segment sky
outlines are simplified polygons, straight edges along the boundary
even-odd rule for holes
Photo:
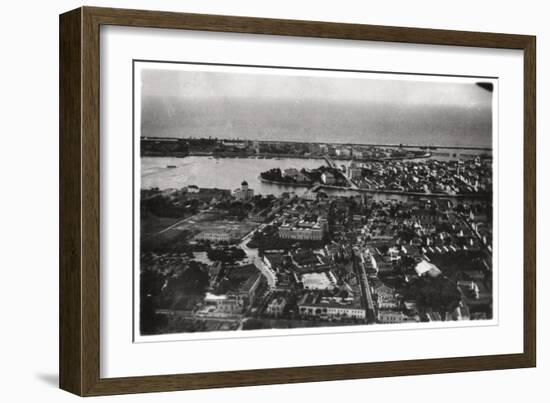
[[[458,146],[490,146],[492,142],[492,92],[477,85],[475,80],[460,80],[440,76],[430,80],[414,75],[362,74],[349,74],[330,71],[322,72],[305,70],[273,69],[238,67],[224,70],[209,66],[201,70],[198,66],[174,65],[174,69],[141,69],[141,136],[244,138],[244,139],[368,143],[392,143]]]

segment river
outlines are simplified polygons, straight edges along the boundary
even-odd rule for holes
[[[307,187],[284,186],[262,182],[258,176],[261,172],[277,167],[282,169],[293,168],[299,169],[303,168],[312,169],[326,164],[324,159],[282,158],[260,158],[256,157],[244,158],[218,158],[207,156],[191,156],[183,158],[167,157],[141,157],[141,189],[147,189],[156,187],[162,190],[173,188],[177,189],[191,185],[195,185],[201,188],[215,188],[233,190],[241,186],[241,181],[246,180],[255,194],[280,196],[283,192],[293,192],[300,195],[307,191]],[[419,197],[399,194],[375,193],[368,193],[374,200],[379,201],[393,200],[403,201]],[[348,190],[322,189],[330,194],[344,196],[357,195],[358,191]],[[457,158],[451,155],[446,157],[440,156],[434,157],[438,159]],[[347,164],[347,161],[335,161],[339,164]]]
[[[277,167],[283,170],[289,168],[317,168],[325,164],[324,159],[274,158],[217,158],[205,156],[191,156],[183,158],[163,157],[141,157],[141,188],[146,189],[156,187],[160,189],[181,188],[190,185],[195,185],[202,188],[216,188],[233,190],[241,186],[241,181],[246,180],[255,193],[265,195],[271,194],[278,196],[285,192],[294,192],[298,194],[304,193],[308,188],[275,185],[262,182],[258,177],[261,172]],[[175,168],[168,168],[168,166],[175,166]]]

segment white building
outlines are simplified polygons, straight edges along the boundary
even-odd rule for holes
[[[284,224],[279,227],[278,232],[280,239],[305,240],[322,240],[324,236],[325,231],[323,226],[318,223],[314,225],[309,227],[293,226],[289,224]]]
[[[317,272],[309,273],[305,273],[301,275],[301,279],[304,289],[315,290],[331,290],[335,288],[337,281],[334,275],[331,271],[326,272],[322,272],[318,273]]]
[[[343,147],[341,147],[336,149],[336,155],[339,156],[343,157],[347,157],[351,156],[351,151],[349,148]]]
[[[286,298],[282,297],[275,297],[268,305],[266,309],[266,313],[269,315],[276,316],[280,316],[282,315],[287,304]]]
[[[377,301],[378,309],[396,309],[398,306],[398,302],[395,296],[395,290],[383,284],[375,288],[375,292],[377,296]]]
[[[244,301],[236,296],[218,295],[207,293],[205,299],[205,303],[209,305],[215,305],[216,309],[215,313],[232,314],[238,314],[242,312],[244,308]]]
[[[353,303],[349,304],[342,304],[335,302],[299,303],[298,305],[300,314],[305,317],[317,317],[329,319],[364,319],[366,316],[366,310],[358,304]]]
[[[388,324],[402,323],[411,322],[416,322],[417,320],[406,315],[402,312],[391,311],[387,311],[379,310],[377,317],[379,323]]]
[[[195,240],[215,242],[232,242],[240,238],[235,232],[224,230],[211,230],[209,231],[204,231],[198,234],[194,238]]]
[[[427,274],[432,277],[436,277],[440,275],[441,271],[434,265],[424,260],[423,260],[417,264],[415,268],[416,273],[420,276]]]

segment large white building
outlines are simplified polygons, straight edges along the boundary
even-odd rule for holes
[[[324,235],[324,231],[321,227],[311,228],[304,228],[294,227],[290,225],[286,224],[279,227],[279,236],[281,239],[304,240],[322,240]]]
[[[337,281],[334,275],[331,271],[326,272],[319,272],[305,273],[301,275],[301,279],[304,289],[315,290],[331,290],[335,288]]]
[[[418,276],[428,275],[432,277],[436,277],[440,275],[441,271],[435,265],[424,260],[420,262],[415,266],[415,270]]]
[[[239,239],[239,235],[235,232],[221,229],[223,230],[216,230],[204,231],[200,233],[195,236],[195,240],[215,242],[232,242]]]
[[[224,314],[240,314],[244,309],[244,303],[243,299],[235,295],[217,295],[208,293],[205,298],[205,303],[211,306],[215,306],[216,310],[214,312],[210,312],[206,311],[206,314],[214,315],[219,313]]]
[[[238,188],[234,190],[233,194],[236,199],[242,201],[247,201],[253,198],[254,196],[254,190],[249,188],[247,183],[248,182],[244,181],[241,184],[241,188]]]
[[[322,319],[339,320],[344,319],[365,319],[366,315],[366,311],[359,303],[350,301],[334,301],[321,299],[321,300],[310,294],[305,294],[298,303],[300,315],[304,317],[318,317]]]
[[[295,225],[288,223],[281,225],[278,230],[279,237],[282,239],[303,240],[322,240],[328,225],[326,219],[320,218],[316,223],[301,221]]]

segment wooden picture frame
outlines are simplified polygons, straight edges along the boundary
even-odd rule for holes
[[[536,150],[535,146],[536,82],[536,44],[534,36],[319,22],[176,13],[168,12],[83,7],[60,15],[60,278],[60,388],[78,395],[87,396],[271,384],[320,381],[532,367],[536,365],[536,289],[535,285],[536,223]],[[100,225],[99,119],[100,29],[102,25],[161,28],[376,41],[522,50],[524,63],[524,175],[523,316],[523,354],[514,354],[316,366],[117,378],[100,378],[100,286],[99,269]]]

